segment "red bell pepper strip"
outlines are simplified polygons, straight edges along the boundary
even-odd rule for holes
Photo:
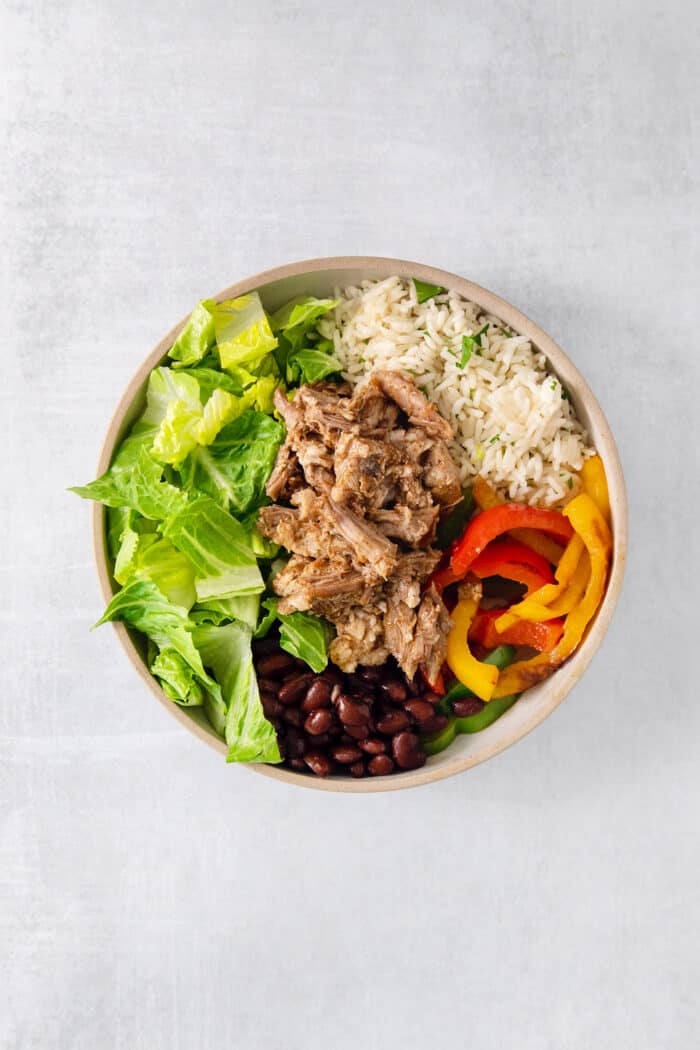
[[[442,668],[439,672],[434,682],[430,682],[425,669],[421,666],[419,669],[423,680],[430,690],[440,696],[444,696],[446,692],[446,688]]]
[[[495,622],[503,613],[504,609],[478,610],[468,634],[469,640],[477,642],[489,649],[504,644],[527,647],[542,652],[550,652],[560,640],[564,627],[564,618],[553,619],[549,621],[535,623],[521,620],[501,633],[495,628]]]
[[[494,539],[513,528],[530,528],[539,529],[565,545],[574,533],[569,521],[559,512],[512,503],[492,507],[475,516],[469,523],[462,536],[454,545],[451,552],[450,567],[455,580],[464,578],[476,558]]]
[[[554,581],[554,575],[547,559],[519,541],[507,537],[488,544],[482,552],[474,559],[469,567],[469,571],[481,579],[493,576],[499,576],[525,585],[529,594],[543,586]]]

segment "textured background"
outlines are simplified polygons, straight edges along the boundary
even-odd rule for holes
[[[700,16],[694,3],[462,3],[174,3],[10,1],[2,5],[3,145],[0,158],[3,294],[0,391],[2,719],[0,743],[0,1046],[136,1050],[379,1048],[683,1048],[697,1039],[699,787],[696,655],[699,480],[695,414],[698,386]],[[89,508],[63,489],[91,478],[100,442],[116,398],[151,345],[201,297],[257,270],[296,258],[343,253],[389,254],[433,262],[495,289],[552,332],[591,381],[618,439],[629,485],[632,551],[623,598],[608,638],[584,681],[545,725],[492,763],[433,787],[383,796],[343,797],[293,790],[226,764],[172,722],[134,675],[109,628],[87,634],[101,607],[90,551]]]

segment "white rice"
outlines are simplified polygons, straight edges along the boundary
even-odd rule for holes
[[[548,368],[546,358],[526,338],[510,332],[502,322],[452,291],[419,304],[413,282],[393,277],[380,281],[364,281],[361,286],[336,290],[340,305],[318,324],[323,337],[332,339],[346,379],[354,386],[376,368],[399,370],[410,374],[456,431],[452,448],[464,486],[480,474],[506,499],[544,506],[562,505],[579,490],[578,472],[585,458],[594,451],[587,445],[587,436],[556,376]],[[487,322],[489,326],[463,369],[460,365],[463,335],[475,335]]]

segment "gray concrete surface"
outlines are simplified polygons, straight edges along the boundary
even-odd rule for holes
[[[693,3],[482,3],[154,3],[14,0],[1,7],[2,378],[0,388],[2,704],[0,708],[0,1046],[136,1050],[348,1048],[687,1049],[697,1040],[699,725],[696,665],[699,483],[695,418],[698,392],[700,15]],[[90,478],[111,408],[146,351],[198,298],[254,271],[300,257],[344,253],[390,254],[432,262],[486,284],[525,310],[557,338],[590,380],[617,434],[630,489],[631,554],[625,590],[612,630],[585,680],[549,721],[508,753],[461,777],[410,793],[354,798],[295,791],[227,766],[173,723],[138,682],[109,628],[87,634],[101,607],[89,546],[89,508],[63,489]]]

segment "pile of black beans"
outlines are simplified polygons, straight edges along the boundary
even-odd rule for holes
[[[420,742],[420,735],[439,731],[447,725],[447,717],[434,709],[440,698],[418,676],[410,681],[393,661],[381,667],[358,668],[356,673],[347,674],[330,664],[321,674],[313,673],[306,664],[280,649],[277,638],[269,638],[254,644],[254,659],[264,713],[275,727],[284,764],[292,769],[322,777],[338,774],[356,777],[379,776],[420,768],[427,759]]]

